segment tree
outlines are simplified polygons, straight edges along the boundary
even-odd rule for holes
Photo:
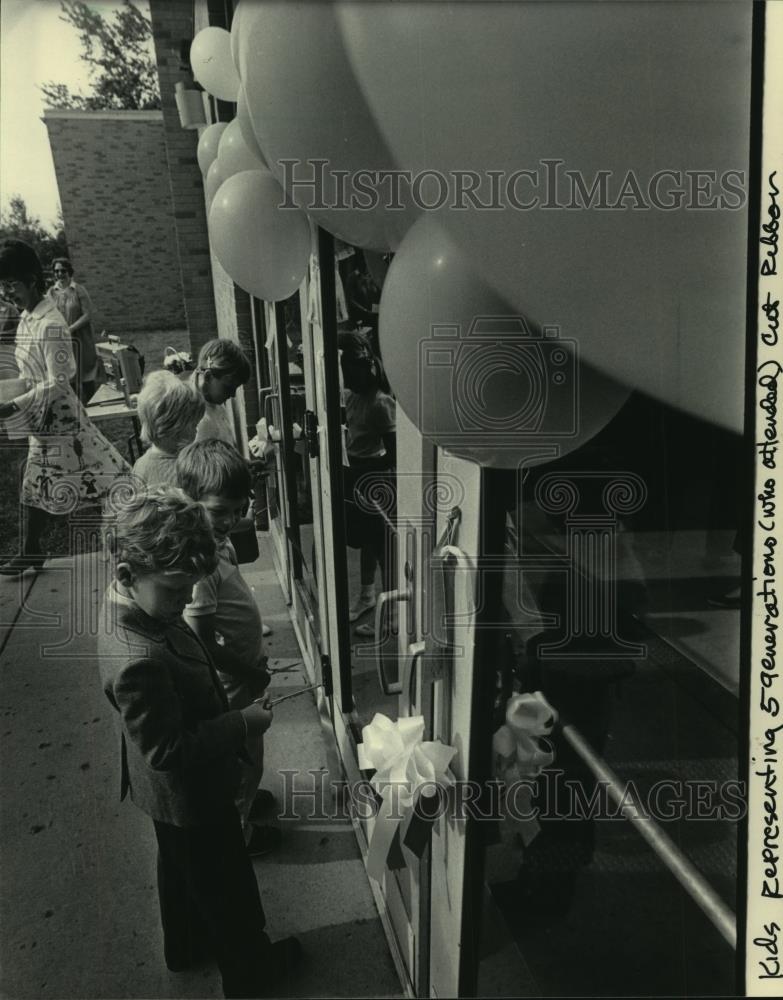
[[[123,6],[109,19],[80,0],[61,0],[62,20],[72,25],[78,32],[83,51],[81,57],[89,68],[92,92],[87,94],[72,93],[67,85],[50,81],[40,87],[48,106],[84,110],[102,110],[113,109],[140,110],[159,109],[161,105],[152,38],[152,22],[129,0],[123,0]]]
[[[26,241],[38,254],[45,272],[49,270],[52,260],[56,257],[69,255],[62,219],[62,213],[59,211],[56,231],[52,232],[42,224],[39,217],[30,214],[22,195],[14,194],[10,199],[8,208],[0,213],[0,238],[16,238]]]

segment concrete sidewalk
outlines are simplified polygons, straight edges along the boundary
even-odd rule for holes
[[[0,579],[0,835],[2,996],[14,1000],[25,998],[221,997],[217,969],[211,964],[184,974],[170,974],[163,963],[155,877],[155,843],[151,822],[130,803],[119,801],[118,754],[109,709],[100,687],[95,650],[97,610],[106,582],[107,568],[95,555],[50,561],[37,577],[29,573],[20,580]],[[339,818],[305,819],[306,803],[299,802],[297,819],[272,820],[282,826],[284,843],[279,855],[254,862],[272,939],[294,933],[300,937],[306,956],[290,996],[351,997],[400,996],[400,989],[349,821]],[[313,698],[306,694],[280,704],[268,737],[264,785],[282,798],[281,770],[325,771],[327,755]],[[264,536],[260,536],[261,558],[246,573],[274,635],[267,641],[269,656],[289,661],[300,656]],[[275,696],[306,684],[301,666],[275,675],[271,692]]]

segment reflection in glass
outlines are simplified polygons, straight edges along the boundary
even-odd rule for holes
[[[605,782],[596,780],[594,760],[607,764],[623,791],[636,797],[718,900],[713,912],[730,918],[735,905],[737,858],[736,822],[740,814],[737,769],[739,614],[738,502],[734,486],[740,439],[636,395],[604,432],[577,453],[508,481],[503,627],[498,633],[496,695],[491,741],[515,692],[541,692],[560,717],[550,741],[556,760],[534,782],[540,829],[534,838],[508,807],[500,820],[485,825],[484,911],[477,995],[726,995],[734,981],[734,952],[704,905],[684,890],[658,853],[620,813]],[[612,482],[641,482],[639,496],[631,503],[629,487],[613,495]],[[598,614],[607,587],[613,601],[612,616]],[[559,505],[552,502],[554,483],[560,483]],[[614,507],[612,498],[622,495],[627,506]]]
[[[286,351],[293,444],[292,460],[294,471],[296,520],[298,527],[298,542],[292,536],[292,544],[298,544],[302,571],[302,580],[314,612],[318,605],[318,591],[316,573],[314,541],[312,487],[310,463],[304,435],[306,403],[306,380],[310,375],[303,355],[301,295],[298,291],[284,303]],[[313,620],[318,620],[314,613]]]
[[[349,616],[355,641],[352,652],[353,695],[361,723],[369,722],[377,710],[394,718],[398,715],[397,696],[385,694],[380,685],[374,655],[389,656],[392,672],[396,672],[395,608],[390,604],[382,636],[375,636],[375,616],[379,590],[389,592],[396,587],[395,549],[396,471],[395,403],[381,361],[377,338],[380,291],[368,270],[363,253],[358,249],[339,262],[347,312],[338,340],[343,391],[344,433],[343,461],[346,538],[349,549]],[[377,651],[369,649],[378,642],[381,647]]]

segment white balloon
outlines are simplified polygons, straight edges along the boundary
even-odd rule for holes
[[[409,231],[389,267],[383,284],[379,320],[380,345],[386,372],[400,407],[424,436],[457,455],[490,467],[517,468],[520,464],[535,465],[561,457],[583,445],[612,419],[629,396],[628,388],[603,375],[581,359],[578,343],[559,336],[559,330],[535,329],[480,278],[452,237],[433,219],[424,215]]]
[[[481,274],[524,314],[579,341],[583,357],[608,374],[724,427],[742,427],[747,223],[744,188],[748,167],[751,5],[740,3],[461,3],[341,3],[337,6],[343,39],[358,81],[399,166],[414,172],[433,169],[449,179],[449,203],[437,215],[468,252]],[[457,195],[457,172],[472,170],[483,180],[476,197],[498,208],[484,209]],[[608,185],[607,208],[597,208],[589,193],[592,183]],[[495,198],[488,170],[511,185]],[[547,180],[559,169],[559,193]],[[687,208],[714,200],[716,208]],[[678,208],[676,190],[686,191]]]
[[[199,138],[197,149],[197,158],[202,174],[206,175],[213,161],[217,157],[220,139],[227,126],[226,122],[217,122],[206,127],[202,132]]]
[[[236,94],[240,81],[232,59],[230,34],[224,28],[210,26],[198,32],[192,42],[190,52],[190,62],[194,77],[211,95],[225,101],[233,102],[236,98]]]
[[[279,208],[285,193],[268,170],[241,171],[228,178],[218,189],[209,212],[209,229],[211,246],[220,263],[232,279],[247,292],[267,301],[278,301],[289,297],[300,286],[309,265],[310,247],[310,228],[307,218],[298,208]]]
[[[204,187],[207,207],[208,212],[215,195],[226,178],[222,171],[220,161],[216,158],[209,167],[205,180]]]
[[[243,32],[243,18],[247,10],[251,0],[239,0],[235,5],[231,21],[230,38],[230,46],[232,59],[237,73],[241,80],[241,73],[239,61],[239,43],[240,37]]]
[[[228,125],[221,136],[218,148],[218,159],[224,179],[242,171],[260,169],[267,169],[265,164],[249,149],[245,141],[239,121],[235,118]]]
[[[251,119],[250,118],[243,86],[241,84],[237,94],[237,110],[236,119],[239,123],[246,146],[268,169],[268,165],[254,133]]]
[[[241,21],[233,38],[253,130],[270,169],[287,188],[292,200],[332,233],[355,246],[383,250],[394,249],[415,218],[409,201],[399,200],[397,210],[386,207],[395,201],[389,185],[376,174],[392,167],[394,162],[362,95],[345,54],[331,3],[292,3],[285,0],[268,0],[243,7]]]
[[[382,255],[368,250],[364,252],[364,256],[368,271],[379,290],[382,290],[390,263],[391,254],[386,254]]]

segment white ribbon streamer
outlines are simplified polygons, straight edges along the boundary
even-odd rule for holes
[[[362,729],[363,742],[357,746],[359,767],[363,770],[375,769],[375,774],[369,781],[382,799],[370,839],[366,864],[368,875],[380,884],[386,868],[387,858],[394,836],[402,823],[411,815],[421,794],[434,795],[438,787],[446,787],[453,784],[453,778],[447,769],[457,749],[438,742],[423,741],[425,725],[422,716],[403,718],[393,721],[381,713],[376,713],[371,723]]]

